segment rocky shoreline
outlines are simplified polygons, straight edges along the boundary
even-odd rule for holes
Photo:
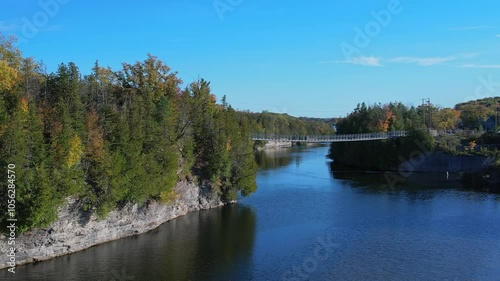
[[[256,149],[258,151],[274,149],[281,148],[287,148],[292,147],[292,142],[288,141],[264,141],[260,144],[262,145],[257,146]]]
[[[224,205],[220,197],[213,192],[210,183],[199,184],[194,182],[179,182],[175,188],[175,198],[170,204],[151,201],[145,205],[129,204],[118,210],[111,211],[104,219],[99,219],[95,213],[85,214],[81,213],[80,203],[73,198],[68,198],[66,204],[59,208],[59,219],[46,228],[32,230],[18,236],[15,241],[16,255],[16,266],[34,262],[42,261],[84,250],[97,245],[130,236],[142,234],[156,228],[166,222],[194,211],[216,208]],[[11,247],[8,243],[5,235],[1,235],[0,244],[3,253],[7,253],[7,249]],[[5,254],[0,256],[0,270],[8,267],[9,258]]]
[[[261,144],[256,146],[254,150],[261,151],[266,150],[270,150],[284,148],[288,148],[299,145],[300,143],[300,146],[313,147],[319,146],[322,144],[314,143],[301,142],[281,141],[262,141]]]

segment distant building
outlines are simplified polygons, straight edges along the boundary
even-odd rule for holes
[[[484,120],[483,127],[486,132],[487,131],[494,131],[496,128],[496,124],[495,117],[491,116],[492,117],[487,118],[485,122]]]

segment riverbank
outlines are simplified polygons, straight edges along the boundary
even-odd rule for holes
[[[282,148],[289,148],[294,146],[315,147],[319,147],[325,144],[317,143],[300,142],[282,141],[256,141],[253,149],[257,151],[270,150]]]
[[[175,195],[170,203],[163,203],[152,201],[143,206],[136,204],[128,204],[121,209],[112,211],[103,219],[99,219],[95,213],[85,214],[81,212],[81,203],[72,198],[68,198],[66,204],[58,210],[58,219],[47,228],[32,230],[22,234],[15,239],[16,257],[16,266],[50,259],[84,250],[97,245],[130,236],[142,234],[154,229],[166,222],[194,211],[216,208],[224,205],[220,197],[213,192],[210,184],[204,182],[201,186],[193,182],[179,182],[175,188]],[[7,255],[0,255],[0,270],[9,267]],[[6,250],[12,246],[8,244],[6,237],[2,234],[0,238],[0,247]]]
[[[264,150],[280,148],[285,148],[292,147],[292,143],[289,141],[256,141],[254,146],[254,150],[260,151]]]
[[[500,180],[498,167],[495,166],[498,159],[492,154],[456,154],[433,147],[433,140],[422,137],[420,138],[407,138],[365,142],[355,143],[332,143],[328,157],[337,164],[362,170],[390,172],[395,174],[399,178],[405,178],[414,173],[456,173],[460,174],[463,182],[467,187],[477,190],[499,192]]]

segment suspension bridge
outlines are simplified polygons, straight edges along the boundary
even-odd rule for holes
[[[391,132],[365,133],[361,134],[351,134],[329,135],[280,135],[258,134],[252,134],[251,139],[255,141],[268,141],[291,142],[318,143],[345,142],[354,142],[365,141],[380,140],[392,138],[397,138],[406,136],[406,131],[393,131]]]

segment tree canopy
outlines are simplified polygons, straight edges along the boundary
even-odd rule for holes
[[[461,119],[463,127],[470,129],[476,129],[483,122],[489,117],[498,118],[498,111],[500,111],[500,97],[490,97],[482,99],[460,103],[455,106],[455,110],[460,112]]]
[[[182,80],[170,68],[155,56],[148,55],[146,59],[132,64],[124,63],[119,71],[103,67],[96,62],[90,74],[84,76],[73,62],[60,64],[54,73],[45,74],[42,65],[31,58],[23,58],[21,53],[15,46],[15,39],[0,36],[0,165],[5,171],[10,163],[16,165],[16,213],[21,231],[44,226],[55,220],[57,207],[69,196],[76,198],[82,202],[83,209],[104,215],[110,210],[127,203],[144,203],[150,200],[169,200],[176,183],[181,180],[211,180],[215,191],[226,201],[235,200],[239,194],[248,195],[256,190],[255,176],[257,168],[249,135],[249,120],[227,105],[217,104],[208,82],[200,79],[181,90]],[[6,193],[1,193],[1,205],[7,202]],[[1,181],[0,186],[5,191],[7,181]],[[0,218],[6,221],[5,211]]]
[[[261,113],[254,113],[246,111],[238,112],[241,117],[247,119],[252,133],[257,133],[275,135],[331,135],[335,133],[332,125],[328,123],[329,119],[294,117],[287,114],[283,114],[273,113],[265,111]]]

